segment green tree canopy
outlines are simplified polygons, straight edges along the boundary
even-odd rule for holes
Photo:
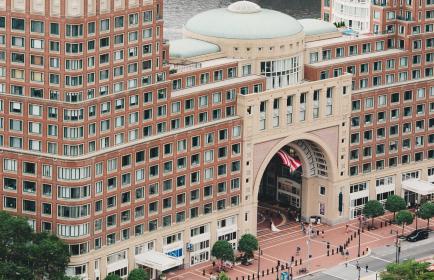
[[[434,272],[430,272],[426,269],[431,265],[428,263],[420,263],[414,260],[408,260],[398,264],[390,264],[386,266],[386,270],[379,275],[382,280],[423,280],[434,279]]]
[[[258,242],[257,238],[254,235],[250,234],[244,234],[240,239],[238,243],[238,250],[244,253],[246,257],[252,257],[254,251],[258,250],[259,245]]]
[[[400,210],[396,216],[396,221],[398,225],[402,225],[402,235],[404,235],[404,229],[405,225],[409,225],[413,223],[413,219],[414,219],[413,215],[410,211],[406,210]]]
[[[407,209],[406,208],[406,204],[405,200],[401,197],[397,195],[390,195],[392,196],[388,196],[388,197],[385,204],[385,209],[389,211],[394,213],[394,218],[395,220],[395,215],[398,211]]]
[[[210,254],[223,262],[224,261],[234,261],[234,253],[233,249],[231,245],[228,241],[224,240],[217,240],[219,241],[215,242],[213,246]]]
[[[34,233],[25,218],[13,216],[0,210],[0,275],[3,279],[14,280],[52,279],[62,279],[70,258],[68,247],[65,243],[56,236],[46,233]]]
[[[218,280],[230,280],[229,276],[224,272],[220,272],[220,274],[218,276]]]
[[[141,268],[136,268],[132,270],[131,271],[128,276],[128,280],[148,280],[150,279],[149,275],[146,271]]]
[[[363,212],[364,216],[365,216],[372,219],[372,227],[374,224],[374,218],[380,216],[384,214],[384,210],[383,206],[379,201],[375,200],[370,200],[364,205]]]
[[[123,279],[119,276],[114,274],[109,274],[111,275],[107,275],[104,279],[105,280],[121,280]]]
[[[46,274],[50,275],[49,279],[58,279],[62,277],[67,266],[69,262],[70,255],[69,253],[68,246],[61,240],[56,236],[44,232],[34,234],[31,248],[31,257],[33,257],[33,272],[37,275],[42,276]]]
[[[434,217],[434,203],[430,202],[424,202],[420,207],[418,212],[418,216],[423,219],[427,220],[427,228],[429,228],[429,225],[430,219]]]

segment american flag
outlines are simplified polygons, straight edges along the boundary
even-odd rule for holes
[[[281,159],[284,165],[288,167],[290,170],[290,172],[293,172],[301,166],[301,162],[300,161],[295,159],[289,155],[288,155],[286,151],[282,150],[279,150],[277,154]]]

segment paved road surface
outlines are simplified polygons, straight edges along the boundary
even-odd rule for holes
[[[358,262],[361,267],[361,278],[370,276],[375,280],[375,274],[381,272],[387,264],[395,262],[396,256],[396,246],[387,246],[375,249],[374,249],[371,255],[361,259]],[[316,274],[303,277],[297,279],[306,280],[354,280],[358,279],[357,262],[353,261],[347,265],[342,264]],[[428,257],[434,255],[434,233],[432,233],[429,239],[414,243],[410,243],[403,240],[400,257],[401,261],[408,259],[418,259]],[[365,265],[368,265],[368,272],[366,272]]]

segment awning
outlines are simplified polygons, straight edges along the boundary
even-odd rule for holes
[[[171,256],[169,256],[163,253],[155,251],[148,251],[144,253],[139,255],[135,255],[135,260],[136,264],[138,264],[151,268],[155,269],[159,271],[164,271],[172,268],[178,266],[182,265],[182,260]]]
[[[417,179],[410,179],[402,182],[402,188],[409,191],[422,195],[427,195],[434,194],[434,184],[430,183],[431,182],[424,181]]]

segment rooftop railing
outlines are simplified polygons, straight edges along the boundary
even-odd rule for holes
[[[180,72],[190,71],[192,70],[199,69],[203,66],[202,65],[201,63],[192,63],[190,64],[170,64],[170,71],[172,74]]]

